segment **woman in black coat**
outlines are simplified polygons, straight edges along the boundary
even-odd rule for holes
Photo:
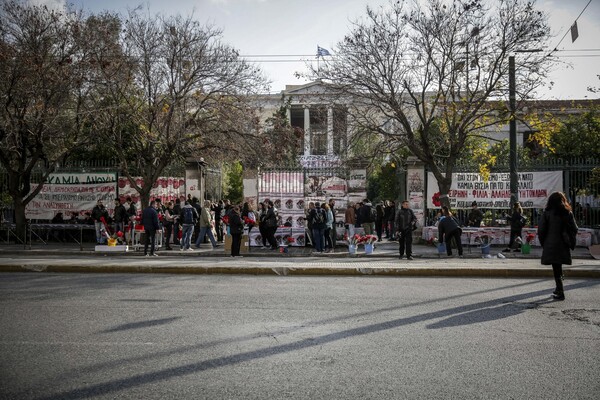
[[[543,248],[541,262],[544,265],[552,265],[556,285],[556,289],[553,293],[553,297],[558,300],[564,300],[563,278],[562,267],[563,264],[572,265],[571,250],[575,249],[576,236],[578,228],[575,221],[571,208],[564,194],[560,192],[556,192],[550,195],[545,209],[540,221],[538,229],[538,238]]]
[[[234,206],[229,216],[229,222],[230,232],[232,237],[231,252],[232,257],[240,256],[240,250],[242,237],[244,230],[244,224],[241,218],[239,206]]]

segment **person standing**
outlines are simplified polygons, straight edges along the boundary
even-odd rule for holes
[[[472,201],[472,208],[470,214],[469,212],[468,221],[468,226],[473,227],[477,227],[478,229],[481,225],[484,216],[481,210],[479,209],[476,201]]]
[[[173,232],[173,228],[176,223],[178,218],[178,214],[176,214],[174,210],[173,204],[170,200],[169,202],[167,202],[164,214],[164,218],[165,236],[165,246],[166,250],[172,250],[170,244],[171,236]]]
[[[335,207],[335,201],[334,199],[330,199],[328,203],[329,204],[329,208],[332,214],[333,219],[332,222],[332,227],[330,231],[330,237],[332,245],[332,250],[334,250],[337,244],[337,217]]]
[[[121,203],[120,199],[116,198],[114,202],[115,206],[113,215],[114,233],[120,232],[124,233],[124,229],[126,225],[128,220],[127,216],[127,212],[125,208]]]
[[[390,202],[389,200],[389,207],[391,210],[389,214],[390,215],[387,221],[389,225],[390,238],[387,240],[393,241],[397,239],[395,233],[396,232],[395,228],[396,206],[396,205],[395,201],[391,200]]]
[[[158,256],[155,253],[155,239],[157,230],[160,228],[157,209],[156,210],[157,205],[156,201],[152,201],[150,205],[143,210],[142,217],[142,221],[146,238],[144,248],[144,256]],[[148,248],[150,245],[150,251],[148,254]]]
[[[373,232],[373,223],[374,221],[372,209],[372,205],[368,199],[365,199],[363,203],[364,203],[359,210],[360,217],[360,221],[364,230],[365,235],[371,235]]]
[[[571,250],[574,250],[576,242],[576,237],[578,229],[572,210],[564,194],[560,192],[554,192],[550,196],[539,223],[538,230],[538,237],[542,248],[541,265],[552,265],[556,288],[553,293],[553,298],[557,300],[564,300],[563,273],[562,268],[562,264],[571,265],[572,263]]]
[[[376,207],[375,229],[378,240],[378,242],[382,242],[383,227],[384,229],[383,223],[384,225],[384,212],[383,208],[381,204],[378,204]]]
[[[330,205],[326,203],[324,203],[323,207],[326,214],[326,220],[324,234],[325,245],[324,243],[325,252],[333,252],[334,249],[331,236],[331,232],[333,225],[333,214],[331,210]]]
[[[407,260],[413,260],[412,253],[412,233],[416,224],[417,219],[412,209],[409,208],[409,202],[405,200],[401,203],[401,207],[396,214],[394,224],[397,230],[396,235],[399,241],[399,257],[401,260],[406,249]]]
[[[516,202],[513,206],[512,216],[506,218],[510,221],[510,235],[509,244],[507,248],[502,251],[510,252],[515,245],[514,251],[520,252],[520,248],[515,243],[517,237],[522,238],[522,230],[525,225],[526,219],[523,215],[523,211],[519,202]]]
[[[265,221],[264,219],[266,229],[265,231],[271,250],[277,250],[278,248],[277,242],[275,238],[275,233],[278,227],[277,216],[274,206],[273,202],[269,200],[267,204],[267,211],[265,215]]]
[[[354,235],[355,226],[356,222],[356,213],[354,205],[354,203],[350,202],[349,201],[347,208],[345,212],[345,220],[344,218],[345,224],[346,232],[349,239]]]
[[[461,240],[462,230],[458,224],[458,223],[449,210],[447,206],[442,206],[442,217],[438,225],[439,243],[446,243],[446,251],[448,256],[452,256],[452,247],[451,245],[453,237],[457,246],[459,257],[463,257],[463,250]]]
[[[180,242],[180,251],[194,251],[191,247],[191,241],[194,227],[199,216],[195,208],[191,205],[190,201],[186,200],[185,204],[182,208],[179,219],[182,224],[182,238]]]
[[[261,249],[267,249],[267,233],[266,222],[267,208],[266,203],[258,203],[258,207],[257,216],[258,217],[257,221],[260,234],[262,245]]]
[[[204,204],[200,211],[199,225],[200,227],[199,233],[195,242],[196,248],[200,248],[201,242],[202,244],[207,234],[214,250],[217,246],[216,241],[212,232],[214,221],[211,212],[211,202],[205,199]]]
[[[91,217],[94,222],[95,229],[96,233],[96,238],[97,244],[103,244],[106,242],[106,238],[103,236],[102,232],[104,228],[104,223],[102,219],[106,222],[108,218],[108,213],[103,204],[102,200],[98,200],[96,205],[92,210]]]
[[[326,222],[327,218],[325,211],[321,208],[321,204],[319,202],[315,202],[315,207],[310,213],[310,217],[312,221],[312,228],[313,240],[315,252],[322,253],[324,252],[324,235],[326,226]]]
[[[223,230],[222,223],[223,207],[224,205],[222,200],[219,200],[211,209],[214,213],[215,229],[217,236],[217,238],[216,238],[218,242],[223,242]]]
[[[180,229],[180,225],[179,218],[175,218],[173,225],[173,245],[180,245],[179,235]],[[172,210],[171,215],[178,217],[181,212],[182,198],[185,205],[185,197],[181,195],[181,198],[176,198],[175,203]]]
[[[241,257],[240,252],[241,243],[242,237],[244,230],[244,224],[241,218],[240,213],[240,209],[237,205],[232,207],[229,215],[229,219],[230,233],[232,237],[231,252],[231,257]]]

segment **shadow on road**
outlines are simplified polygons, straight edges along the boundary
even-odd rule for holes
[[[446,317],[444,321],[432,324],[428,328],[436,329],[453,326],[469,324],[492,320],[509,316],[522,311],[527,307],[532,308],[545,302],[545,300],[528,303],[533,306],[515,307],[510,303],[520,302],[548,294],[548,290],[544,289],[500,298],[492,300],[435,311],[349,329],[316,337],[307,338],[294,342],[231,355],[164,369],[159,371],[135,375],[127,378],[114,380],[52,395],[43,398],[50,400],[84,398],[118,392],[131,388],[172,378],[250,361],[324,345],[351,337],[366,335],[393,329],[408,325]],[[444,299],[434,300],[350,315],[323,320],[319,323],[327,323],[355,317],[361,315],[376,313],[400,309],[421,304],[444,301]],[[583,281],[565,286],[565,290],[572,290],[600,285],[600,281]],[[447,297],[446,299],[468,296],[473,293]],[[528,282],[524,284],[508,286],[510,287],[530,285],[536,282]],[[251,339],[247,338],[229,339],[221,342]],[[202,348],[208,344],[204,343],[195,347]],[[179,351],[191,351],[189,347]],[[118,364],[123,366],[123,359]]]

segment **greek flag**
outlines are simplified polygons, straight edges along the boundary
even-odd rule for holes
[[[331,53],[326,49],[319,46],[317,46],[317,57],[331,56]]]

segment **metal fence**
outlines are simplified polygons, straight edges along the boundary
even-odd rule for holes
[[[518,167],[520,171],[562,171],[564,191],[571,203],[576,220],[580,227],[600,229],[600,159],[548,159],[546,160],[532,160],[525,163],[521,163]],[[511,210],[483,209],[484,215],[484,225],[489,226],[494,226],[500,221],[504,219],[504,214]],[[528,218],[529,226],[537,226],[543,209],[527,209],[523,211]],[[478,172],[478,167],[472,164],[464,163],[455,166],[454,172]],[[436,219],[437,209],[427,209],[426,214],[427,223],[431,223]],[[508,173],[510,169],[507,164],[495,166],[491,172],[496,173]],[[469,210],[458,209],[456,213],[459,220],[465,224]]]

